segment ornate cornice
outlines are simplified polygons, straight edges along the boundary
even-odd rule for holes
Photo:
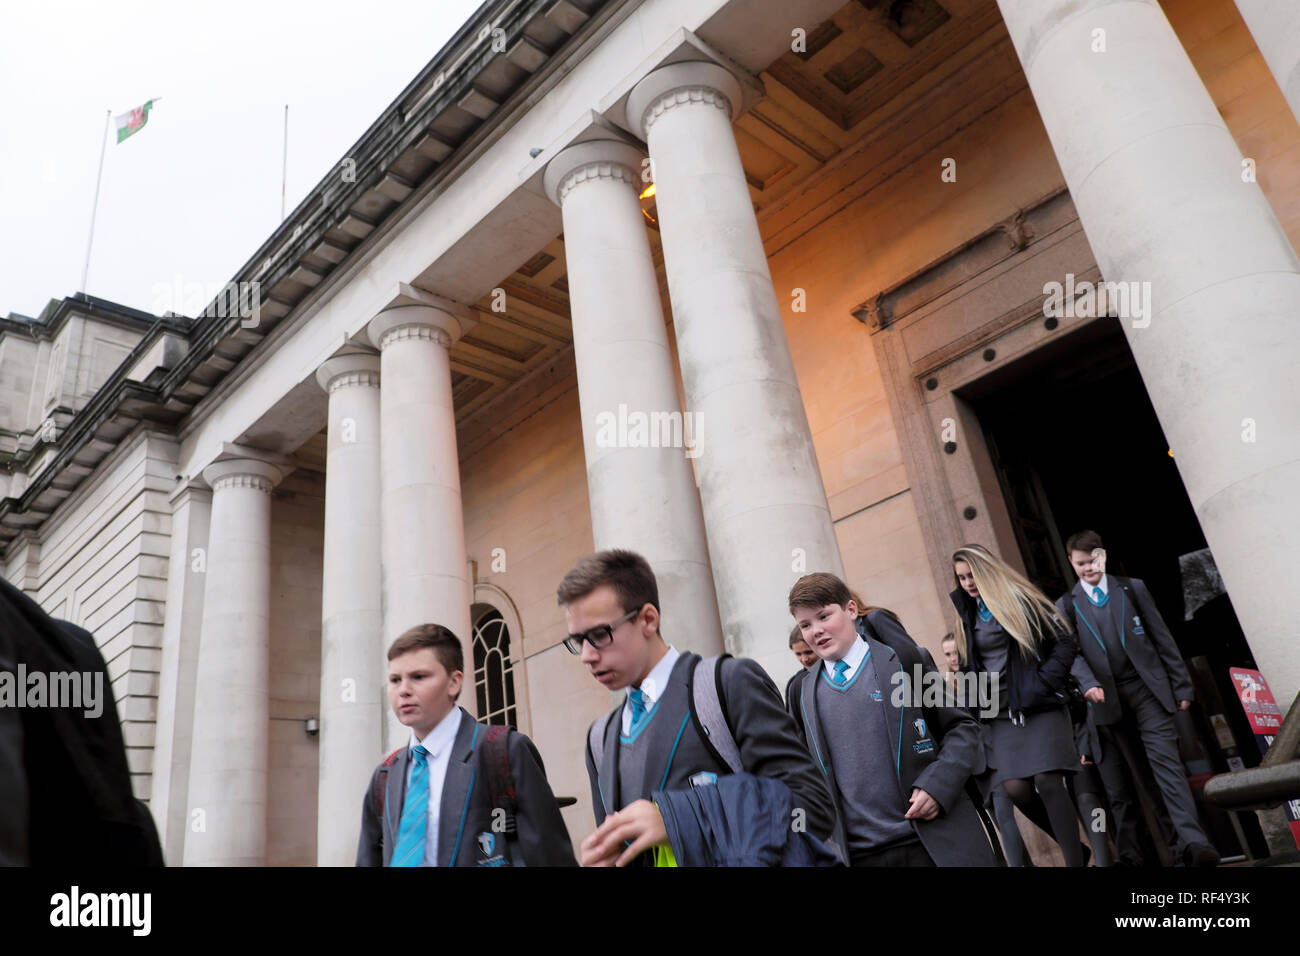
[[[1077,218],[1068,191],[1058,188],[1000,221],[993,224],[974,237],[962,243],[903,280],[873,294],[851,310],[852,315],[867,326],[873,334],[886,329],[916,309],[946,293],[969,278],[1023,252],[1066,222]]]

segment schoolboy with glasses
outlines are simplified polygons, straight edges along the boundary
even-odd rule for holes
[[[589,731],[586,757],[597,829],[580,845],[583,866],[673,865],[667,830],[651,793],[708,785],[733,771],[693,717],[692,682],[702,659],[671,647],[660,634],[660,610],[656,578],[644,558],[630,551],[610,550],[584,557],[563,579],[556,591],[570,633],[563,643],[610,692],[628,688],[625,700]],[[829,794],[770,678],[754,660],[725,657],[713,661],[722,709],[744,773],[779,779],[786,785],[809,833],[822,840],[829,836],[833,825],[833,809]]]

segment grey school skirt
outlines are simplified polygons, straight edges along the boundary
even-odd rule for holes
[[[991,784],[999,784],[1005,780],[1030,778],[1038,773],[1053,771],[1076,772],[1081,765],[1073,733],[1073,727],[1066,708],[1063,706],[1026,715],[1024,724],[1013,724],[1005,710],[984,724],[987,763],[994,768]]]

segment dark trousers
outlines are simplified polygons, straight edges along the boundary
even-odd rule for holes
[[[936,865],[919,840],[912,840],[905,843],[873,850],[850,851],[850,866],[855,867],[935,867]]]
[[[1175,835],[1175,848],[1180,851],[1191,843],[1209,843],[1201,827],[1178,750],[1177,735],[1173,719],[1142,681],[1124,681],[1117,687],[1124,715],[1119,722],[1098,727],[1107,754],[1099,766],[1116,821],[1116,841],[1122,859],[1131,859],[1139,846],[1138,829],[1142,826],[1140,807],[1128,787],[1116,758],[1121,757],[1131,771],[1134,780],[1141,780],[1144,754]]]

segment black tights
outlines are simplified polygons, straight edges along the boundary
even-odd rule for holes
[[[1109,827],[1109,818],[1105,811],[1105,807],[1099,795],[1088,791],[1074,793],[1075,802],[1078,808],[1080,822],[1082,823],[1092,849],[1096,867],[1107,867],[1113,864],[1106,835]]]
[[[1024,815],[1042,829],[1052,835],[1060,847],[1067,867],[1080,867],[1084,865],[1082,845],[1078,839],[1078,826],[1075,806],[1066,787],[1065,774],[1057,772],[1038,773],[1031,779],[1010,779],[1002,782],[1007,794]]]

